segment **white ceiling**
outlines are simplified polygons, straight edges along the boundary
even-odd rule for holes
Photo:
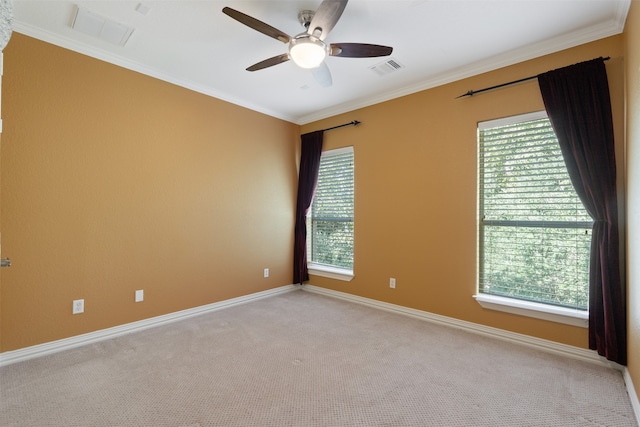
[[[333,76],[333,86],[325,88],[319,86],[308,71],[297,67],[292,61],[254,72],[244,71],[252,64],[287,51],[287,46],[236,21],[221,12],[224,5],[238,10],[293,36],[303,31],[297,17],[299,10],[316,9],[322,0],[275,1],[265,0],[191,1],[112,0],[108,1],[14,0],[14,31],[288,121],[303,124],[578,45],[622,32],[631,0],[351,0],[339,21],[326,40],[330,43],[343,42],[371,43],[391,46],[395,49],[389,58],[350,58],[328,57],[326,62]],[[80,32],[71,28],[77,5],[108,19],[135,28],[125,46],[118,46]],[[405,67],[381,77],[369,68],[392,58]],[[149,10],[145,15],[136,10],[141,5]]]

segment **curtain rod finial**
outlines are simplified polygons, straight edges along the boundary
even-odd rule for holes
[[[456,99],[468,96],[473,96],[475,92],[472,90],[470,90],[465,93],[455,98]]]

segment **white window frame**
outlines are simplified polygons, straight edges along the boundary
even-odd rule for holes
[[[351,269],[323,264],[308,261],[307,266],[309,274],[343,281],[351,281],[354,277],[353,268]],[[322,156],[327,156],[338,155],[346,153],[354,153],[354,149],[353,146],[323,151]],[[312,209],[310,208],[307,217],[307,223],[310,224],[311,218],[311,213]],[[312,239],[312,236],[308,235],[308,239]]]
[[[472,296],[483,308],[498,311],[560,323],[584,328],[588,328],[588,311],[556,306],[547,304],[488,294],[479,292],[480,248],[480,240],[478,237],[477,268],[476,293]],[[548,117],[545,110],[536,112],[482,122],[478,123],[478,130],[506,125],[518,122],[524,122]],[[478,233],[480,233],[481,219],[478,215],[477,223],[478,227]],[[480,209],[480,197],[478,194],[478,212]]]

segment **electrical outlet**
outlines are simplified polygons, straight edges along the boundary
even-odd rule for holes
[[[264,271],[264,278],[268,278],[269,276],[269,268],[265,268]]]
[[[142,290],[136,290],[135,293],[135,302],[142,302],[144,299],[144,291]]]
[[[84,299],[80,299],[78,300],[73,300],[72,310],[72,314],[79,314],[84,312]]]
[[[389,284],[390,288],[395,289],[396,287],[396,279],[394,278],[390,278],[390,280]]]

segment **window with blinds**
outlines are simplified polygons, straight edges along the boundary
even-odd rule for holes
[[[483,293],[584,310],[588,308],[588,281],[592,220],[579,199],[570,181],[557,139],[545,113],[541,112],[482,123],[478,127],[479,149],[479,291]]]
[[[312,204],[307,220],[307,229],[308,260],[312,263],[352,270],[353,266],[354,224],[354,163],[353,146],[339,149],[326,151],[322,153],[319,171],[318,183]]]

